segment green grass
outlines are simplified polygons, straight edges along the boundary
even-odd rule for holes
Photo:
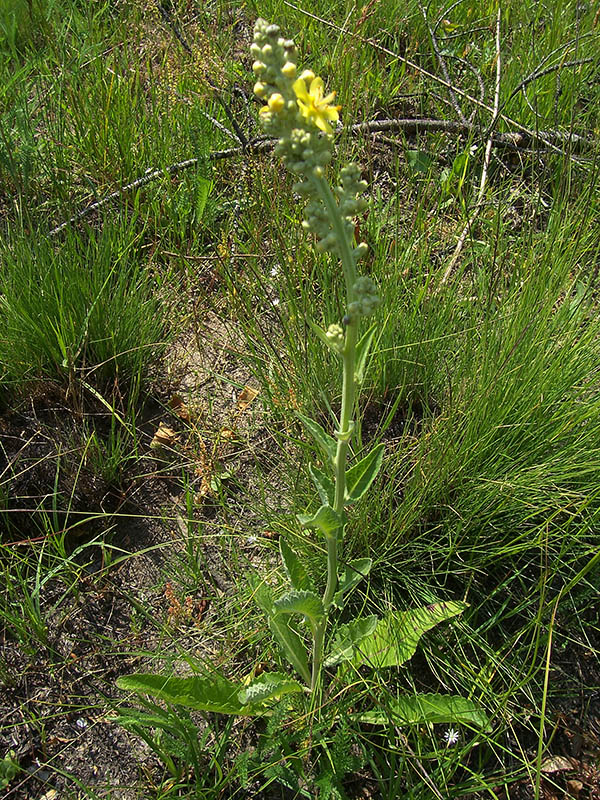
[[[596,693],[599,622],[597,608],[600,449],[598,279],[598,40],[596,11],[592,3],[502,4],[499,133],[524,129],[561,134],[550,151],[534,140],[526,148],[494,147],[482,207],[449,280],[443,278],[477,195],[491,113],[477,103],[482,80],[488,108],[494,95],[496,4],[429,4],[383,0],[365,6],[314,1],[303,9],[280,1],[163,4],[193,53],[186,51],[153,2],[87,4],[57,0],[7,0],[0,9],[0,620],[0,686],[13,705],[0,728],[0,787],[5,763],[10,797],[41,797],[52,787],[71,797],[117,797],[106,774],[76,761],[73,719],[90,719],[90,760],[143,766],[118,775],[134,798],[300,797],[298,775],[321,797],[441,798],[509,796],[518,780],[529,784],[531,798],[563,790],[567,776],[589,782],[581,765],[565,775],[539,771],[546,757],[563,752],[570,728],[588,728],[575,712]],[[379,325],[360,405],[365,411],[353,457],[377,439],[386,442],[385,463],[375,487],[350,514],[344,557],[373,557],[371,581],[352,596],[351,608],[369,614],[443,600],[469,603],[461,617],[428,633],[411,664],[378,674],[358,670],[349,688],[333,680],[318,719],[291,721],[284,708],[257,726],[156,707],[152,724],[128,723],[147,742],[145,751],[113,721],[131,702],[113,687],[116,677],[142,667],[163,672],[218,669],[238,678],[281,661],[255,605],[253,575],[280,583],[276,535],[290,536],[318,579],[324,578],[321,543],[298,529],[293,515],[314,503],[305,467],[316,458],[294,412],[311,414],[330,427],[340,405],[338,364],[309,331],[307,319],[326,325],[341,318],[341,275],[301,229],[302,209],[291,180],[269,152],[211,161],[210,153],[237,145],[212,119],[233,130],[219,94],[248,138],[258,135],[252,84],[249,38],[256,15],[275,21],[298,43],[302,60],[337,90],[344,124],[387,118],[457,119],[430,36],[435,35],[460,107],[475,126],[468,137],[438,132],[339,135],[336,165],[355,159],[363,165],[372,204],[359,229],[371,248],[364,269],[382,286]],[[382,708],[418,691],[458,694],[475,701],[492,720],[488,731],[464,725],[367,726],[353,716],[383,695]],[[152,169],[164,175],[118,196],[56,233],[50,231]],[[235,404],[245,384],[261,389],[248,409]],[[571,130],[589,141],[581,150],[564,143]],[[121,731],[101,750],[99,728]],[[167,582],[184,611],[169,612]],[[25,747],[24,725],[35,731],[36,750]],[[461,732],[455,747],[442,739],[449,726]],[[175,432],[156,447],[160,422]],[[171,165],[194,157],[195,167],[168,172]],[[11,741],[21,772],[12,775]]]

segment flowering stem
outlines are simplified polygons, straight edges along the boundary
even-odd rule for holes
[[[335,459],[335,488],[334,509],[341,519],[344,515],[346,484],[346,464],[349,444],[353,428],[353,415],[356,388],[355,373],[356,349],[358,330],[358,318],[356,317],[347,322],[344,346],[342,353],[343,367],[342,402],[337,433],[337,447]],[[341,529],[326,537],[327,551],[327,583],[323,598],[325,617],[313,632],[313,657],[311,691],[315,691],[319,685],[323,659],[324,641],[327,624],[327,618],[338,584],[338,563],[344,527],[342,522]],[[356,279],[355,263],[349,240],[338,205],[328,184],[322,177],[314,177],[313,181],[326,208],[332,227],[336,234],[345,278],[347,294],[347,306],[354,300],[354,286]]]

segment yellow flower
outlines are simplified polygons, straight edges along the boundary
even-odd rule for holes
[[[331,105],[335,95],[335,91],[324,97],[323,92],[324,87],[323,80],[319,77],[315,77],[311,70],[307,70],[293,83],[293,88],[296,95],[299,109],[301,113],[307,120],[311,121],[322,131],[331,135],[333,131],[329,121],[337,121],[339,117],[338,111],[342,107]],[[307,90],[306,81],[310,81],[310,90]]]

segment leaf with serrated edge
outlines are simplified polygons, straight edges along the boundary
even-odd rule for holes
[[[334,596],[333,603],[341,609],[343,596],[357,585],[362,579],[368,575],[372,566],[372,559],[368,558],[363,558],[350,561],[346,564],[344,574],[338,583],[338,589]]]
[[[319,495],[322,504],[333,506],[335,498],[335,485],[331,479],[316,467],[309,465],[309,472]]]
[[[374,335],[378,325],[374,325],[366,331],[356,345],[355,378],[358,384],[362,383],[368,356]]]
[[[294,590],[285,594],[274,603],[273,607],[274,613],[289,614],[300,614],[308,618],[311,622],[318,623],[324,614],[323,604],[321,598],[314,593],[309,591],[300,591]]]
[[[367,665],[375,669],[401,665],[408,661],[415,653],[420,639],[425,633],[440,623],[460,614],[467,608],[467,604],[460,602],[442,602],[402,612],[391,612],[381,618],[374,633],[363,641],[352,660],[355,666]]]
[[[324,667],[330,667],[351,659],[355,649],[363,639],[373,633],[377,625],[378,618],[374,615],[368,617],[356,620],[340,626],[336,633],[333,643],[331,652],[324,663]]]
[[[303,686],[283,673],[274,672],[272,673],[263,673],[258,677],[248,686],[239,692],[238,698],[243,705],[250,704],[264,703],[267,701],[277,699],[286,694],[295,693],[303,691]]]
[[[391,721],[406,725],[431,723],[446,724],[465,724],[484,730],[490,730],[489,720],[485,712],[474,702],[460,696],[454,696],[435,694],[424,694],[420,695],[400,697],[388,704],[390,715],[379,711],[366,712],[357,717],[362,722],[374,725],[388,725]]]
[[[169,677],[153,674],[133,674],[117,678],[117,686],[123,690],[134,691],[140,694],[146,694],[174,705],[179,705],[201,711],[209,711],[221,713],[246,715],[258,712],[249,706],[244,706],[238,699],[239,685],[219,676],[213,676],[209,678],[194,677]]]
[[[298,417],[329,459],[332,465],[335,461],[337,446],[336,440],[327,433],[319,423],[301,414],[297,414]]]
[[[374,448],[368,455],[348,470],[346,474],[346,502],[354,502],[361,498],[369,488],[377,475],[381,467],[383,458],[383,453],[385,445],[381,443]]]
[[[332,507],[328,505],[322,505],[314,515],[297,515],[297,519],[303,527],[319,529],[325,536],[332,536],[337,534],[337,532],[343,525],[342,519]]]
[[[294,589],[301,590],[311,590],[313,587],[304,566],[295,552],[288,544],[282,536],[279,541],[280,553],[289,579]]]

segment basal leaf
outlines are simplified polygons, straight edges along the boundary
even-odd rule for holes
[[[330,536],[337,535],[338,530],[343,527],[343,521],[341,516],[329,505],[322,505],[314,515],[297,515],[297,519],[303,527],[318,529],[326,536]]]
[[[419,641],[423,634],[440,623],[462,613],[467,605],[461,602],[441,602],[435,604],[402,612],[390,612],[381,619],[372,635],[364,640],[352,659],[354,666],[366,664],[375,669],[386,667],[402,665],[414,655]]]
[[[350,561],[346,564],[344,573],[339,582],[337,591],[333,601],[336,606],[341,608],[344,595],[355,587],[362,579],[368,575],[372,566],[372,559],[368,558],[362,558]]]
[[[146,694],[174,705],[179,705],[202,711],[209,711],[228,714],[245,715],[260,713],[260,710],[242,704],[239,699],[240,684],[234,683],[220,676],[205,678],[195,676],[189,677],[169,677],[153,674],[133,674],[117,678],[117,686],[122,689],[142,694]]]
[[[319,495],[322,504],[333,506],[335,499],[335,486],[332,480],[325,474],[317,468],[309,464],[309,470],[311,477]]]
[[[318,623],[324,614],[323,604],[321,598],[313,592],[309,591],[300,591],[294,590],[285,594],[274,603],[273,608],[275,614],[300,614],[306,617],[313,623]]]
[[[377,625],[378,618],[373,615],[368,617],[356,620],[340,626],[335,635],[330,655],[327,658],[323,664],[327,667],[334,666],[342,662],[352,658],[355,648],[366,637],[373,633]]]
[[[371,450],[369,454],[356,464],[349,469],[346,474],[346,498],[347,502],[354,502],[361,498],[366,492],[377,475],[381,467],[383,458],[384,444],[382,443]]]
[[[335,462],[337,446],[336,440],[327,433],[319,423],[301,414],[296,414],[299,418],[332,464]]]
[[[269,700],[277,699],[286,694],[295,693],[303,691],[303,686],[283,673],[273,672],[275,673],[264,673],[251,682],[250,685],[239,692],[238,697],[242,705],[263,703]]]
[[[304,566],[294,551],[288,544],[282,536],[279,541],[280,553],[289,579],[294,589],[310,591],[313,587]]]
[[[360,721],[374,725],[388,725],[390,721],[390,715],[393,720],[405,725],[430,723],[451,724],[464,724],[484,730],[490,730],[489,719],[485,712],[474,702],[460,696],[455,696],[435,694],[424,694],[420,695],[400,697],[390,704],[390,714],[379,711],[374,711],[363,713],[358,717]]]
[[[377,328],[377,325],[373,325],[366,331],[358,342],[356,346],[355,375],[356,382],[360,385],[363,380],[368,357],[370,350],[374,334]]]

